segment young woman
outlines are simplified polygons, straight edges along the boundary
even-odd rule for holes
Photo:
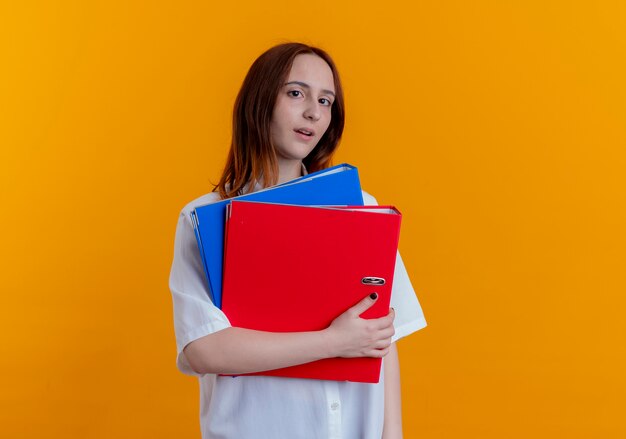
[[[399,254],[396,263],[390,313],[379,319],[365,320],[358,317],[377,300],[369,295],[337,318],[323,331],[292,333],[273,333],[231,327],[226,315],[211,303],[189,213],[197,206],[282,183],[328,166],[341,137],[344,124],[344,104],[340,80],[334,63],[328,54],[321,49],[298,43],[276,45],[261,55],[250,68],[235,103],[232,143],[223,176],[214,191],[188,203],[181,211],[176,232],[174,257],[170,277],[178,355],[177,366],[184,373],[199,377],[201,393],[201,429],[203,438],[264,439],[316,439],[320,438],[373,439],[402,437],[399,370],[395,341],[427,325]],[[364,357],[384,357],[380,383],[372,384],[259,376],[226,377],[219,373],[240,374],[280,368],[332,357]],[[376,199],[364,192],[365,204],[376,204]]]

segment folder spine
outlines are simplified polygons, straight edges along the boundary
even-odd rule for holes
[[[192,211],[190,214],[191,221],[193,226],[198,248],[200,255],[207,283],[209,294],[211,301],[214,301],[214,295],[213,295],[210,283],[210,272],[208,268],[206,257],[201,237],[199,230],[199,221],[196,212]]]

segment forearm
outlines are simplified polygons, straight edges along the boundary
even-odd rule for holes
[[[399,363],[396,343],[392,343],[391,348],[388,354],[384,359],[384,396],[385,400],[384,407],[384,420],[383,439],[402,439],[401,393]]]
[[[334,356],[325,331],[286,333],[277,333],[258,331],[234,327],[230,327],[198,339],[191,343],[185,348],[184,352],[192,368],[199,373],[215,373],[240,374],[263,371],[296,365]]]

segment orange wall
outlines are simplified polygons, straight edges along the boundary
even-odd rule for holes
[[[400,343],[406,438],[625,437],[626,354],[624,344],[626,179],[626,8],[623,2],[526,1],[374,2],[368,8],[329,0],[316,3],[242,2],[28,2],[4,2],[0,7],[0,159],[2,302],[0,318],[0,423],[4,438],[149,438],[199,437],[197,380],[177,373],[170,293],[167,286],[177,216],[184,203],[208,191],[219,176],[228,145],[232,103],[249,65],[267,47],[290,39],[323,46],[335,57],[345,84],[348,114],[344,139],[336,163],[346,161],[359,166],[364,188],[384,203],[397,205],[404,214],[401,249],[430,326]]]

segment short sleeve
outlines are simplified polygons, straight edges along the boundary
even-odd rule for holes
[[[174,255],[169,278],[169,284],[173,301],[174,323],[177,348],[177,366],[181,372],[190,375],[199,376],[190,366],[183,352],[184,347],[191,342],[199,338],[231,326],[225,314],[211,302],[208,290],[208,286],[203,269],[192,223],[186,208],[179,215],[176,231],[174,249]]]
[[[394,322],[395,335],[392,338],[392,343],[427,326],[426,321],[421,306],[414,290],[399,251],[397,252],[391,298],[391,307],[393,307],[396,315]],[[376,198],[363,191],[364,205],[378,205]]]

